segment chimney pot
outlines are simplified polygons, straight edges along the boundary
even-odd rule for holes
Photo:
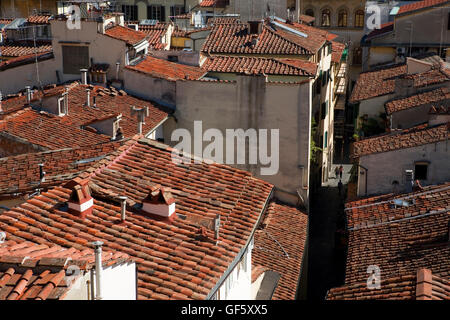
[[[26,98],[27,104],[30,104],[32,98],[31,93],[31,87],[29,86],[27,86],[25,87],[26,91]]]
[[[126,205],[127,197],[125,196],[121,196],[119,197],[121,204],[121,220],[123,223],[126,219]]]
[[[143,205],[142,210],[147,213],[156,215],[168,218],[172,217],[175,212],[176,207],[175,200],[172,194],[160,186],[153,186],[151,190],[147,197],[143,201]]]
[[[87,85],[87,74],[88,70],[86,69],[80,69],[81,75],[81,80],[83,85]]]
[[[90,107],[90,89],[86,89],[87,98],[85,99],[87,99],[86,102],[86,106],[89,107]]]

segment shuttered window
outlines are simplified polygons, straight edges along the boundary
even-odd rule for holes
[[[80,74],[80,69],[89,68],[89,51],[87,46],[62,46],[63,62],[63,74]]]
[[[156,20],[157,20],[160,22],[165,22],[165,6],[159,5],[151,5],[147,7],[147,19]]]

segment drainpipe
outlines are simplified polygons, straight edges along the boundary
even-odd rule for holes
[[[101,284],[102,266],[102,256],[101,258],[102,252],[102,248],[103,242],[99,241],[96,241],[91,244],[94,246],[95,250],[95,268],[96,278],[95,276],[96,283],[96,287],[95,300],[102,300]]]

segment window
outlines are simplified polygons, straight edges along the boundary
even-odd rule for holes
[[[313,17],[315,17],[314,10],[312,9],[308,9],[305,11],[305,15]],[[314,21],[310,24],[313,25],[314,25]]]
[[[326,102],[323,102],[321,105],[321,118],[322,120],[325,119],[327,110],[327,106]]]
[[[353,49],[353,64],[361,64],[362,62],[362,51],[361,47],[357,47]]]
[[[329,27],[331,22],[331,13],[329,9],[325,9],[323,10],[322,11],[322,17],[321,26],[325,27]]]
[[[151,5],[147,7],[147,19],[156,20],[160,21],[161,22],[165,22],[165,6],[159,5]]]
[[[168,61],[174,62],[178,62],[178,56],[173,55],[169,55],[168,57]]]
[[[414,170],[415,179],[422,180],[427,180],[428,167],[428,163],[426,162],[416,162],[415,165],[415,172]]]
[[[185,13],[185,7],[182,5],[174,5],[170,7],[170,15],[172,18],[172,20],[174,16],[177,16]]]
[[[63,74],[79,74],[81,69],[89,68],[89,51],[87,46],[62,46],[63,60]]]
[[[339,11],[338,16],[338,27],[347,27],[347,23],[348,15],[346,10],[344,9],[343,9]]]
[[[327,148],[327,144],[328,138],[327,140],[328,136],[328,132],[326,131],[325,130],[324,141],[324,148]]]
[[[122,11],[124,14],[124,20],[127,21],[137,21],[138,19],[138,7],[135,5],[122,5]]]
[[[355,27],[359,28],[363,28],[364,24],[364,11],[362,10],[357,10],[355,13]]]

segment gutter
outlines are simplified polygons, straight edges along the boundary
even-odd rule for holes
[[[216,293],[223,284],[228,277],[231,272],[233,271],[237,264],[239,262],[246,251],[250,243],[253,238],[257,228],[261,222],[264,212],[266,212],[269,203],[272,197],[274,190],[273,186],[269,195],[266,200],[263,208],[255,225],[254,226],[252,231],[245,245],[222,276],[216,284],[211,290],[209,294],[207,295],[206,300],[210,300]]]

